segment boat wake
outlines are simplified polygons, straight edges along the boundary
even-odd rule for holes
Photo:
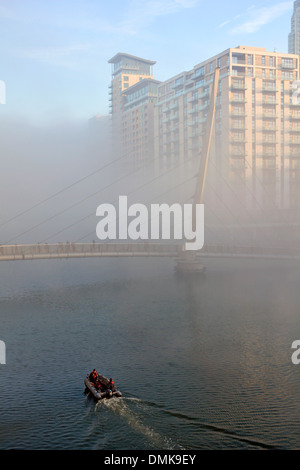
[[[170,438],[162,435],[153,429],[153,427],[145,423],[146,415],[149,414],[149,405],[142,400],[134,397],[120,397],[122,398],[115,399],[103,400],[96,403],[95,410],[97,410],[105,408],[117,415],[122,419],[136,432],[142,435],[148,442],[151,447],[161,449],[171,450],[179,447]]]

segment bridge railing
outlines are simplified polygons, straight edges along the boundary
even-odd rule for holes
[[[0,245],[0,261],[11,260],[54,258],[105,256],[165,256],[174,257],[179,256],[183,251],[183,244],[143,242],[121,243],[110,242],[106,243],[77,243],[65,242],[67,243],[47,244],[7,245]],[[288,246],[284,246],[276,248],[272,247],[252,246],[231,246],[211,245],[205,244],[202,250],[196,253],[200,256],[218,256],[245,256],[288,257],[300,257],[300,249],[295,249]]]
[[[149,255],[160,254],[175,256],[181,249],[181,245],[152,243],[145,242],[133,243],[77,243],[65,242],[67,243],[47,244],[39,244],[13,245],[0,245],[0,259],[27,259],[40,258],[63,257],[89,256],[114,255],[144,255],[149,253]]]
[[[276,247],[264,246],[254,246],[232,245],[211,245],[206,244],[199,253],[200,255],[207,253],[214,254],[243,255],[270,256],[274,256],[278,257],[285,256],[291,256],[300,257],[300,250],[293,247],[285,246]]]

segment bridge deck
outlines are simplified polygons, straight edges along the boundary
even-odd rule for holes
[[[17,245],[0,245],[0,261],[25,260],[61,258],[103,257],[145,257],[149,256],[154,257],[177,257],[181,250],[181,245],[138,243],[59,243],[57,244],[39,244]]]
[[[143,242],[137,243],[68,243],[46,244],[4,245],[0,245],[0,261],[28,260],[43,259],[72,258],[109,257],[164,257],[177,258],[184,252],[183,248],[184,244],[156,243]],[[300,259],[300,250],[295,251],[284,247],[277,248],[233,246],[207,245],[206,243],[201,251],[196,253],[202,257],[229,257],[262,258],[277,258]],[[192,254],[195,252],[188,252]]]

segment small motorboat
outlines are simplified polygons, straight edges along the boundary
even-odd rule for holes
[[[97,400],[103,399],[105,398],[122,397],[122,393],[115,387],[114,383],[111,383],[109,379],[98,373],[97,381],[101,384],[100,388],[92,381],[90,379],[90,374],[87,374],[84,381],[86,387],[85,391],[89,393]]]

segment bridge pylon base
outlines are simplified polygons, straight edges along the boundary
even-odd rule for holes
[[[202,273],[205,269],[200,257],[197,253],[193,252],[183,252],[179,258],[177,258],[176,262],[176,266],[175,268],[176,272],[184,274],[191,274]]]

